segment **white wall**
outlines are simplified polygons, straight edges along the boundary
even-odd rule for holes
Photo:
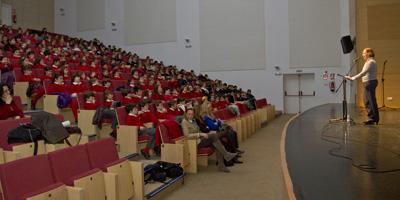
[[[199,22],[199,0],[177,0],[177,42],[138,45],[136,46],[124,46],[123,23],[124,0],[106,0],[106,29],[102,30],[82,32],[77,33],[76,15],[75,4],[77,0],[55,0],[55,28],[56,32],[82,37],[88,39],[95,37],[103,41],[108,44],[114,44],[127,50],[136,52],[141,56],[150,56],[158,60],[162,60],[166,64],[173,64],[185,69],[192,69],[197,72],[200,72]],[[322,80],[322,75],[326,69],[330,73],[346,73],[349,68],[351,58],[349,55],[343,55],[341,61],[342,66],[333,68],[302,68],[293,69],[289,68],[290,49],[289,42],[289,23],[288,0],[265,0],[266,54],[266,70],[228,71],[208,73],[210,77],[220,79],[226,82],[236,84],[244,89],[251,88],[256,97],[267,97],[268,101],[283,110],[283,80],[281,75],[275,75],[276,72],[273,66],[280,66],[280,73],[296,73],[296,70],[303,70],[304,73],[315,73],[316,81],[315,86],[316,92],[315,105],[327,103],[341,103],[341,93],[337,94],[332,94],[327,86],[327,82]],[[341,3],[341,35],[354,34],[354,30],[355,24],[350,24],[350,16],[354,16],[354,12],[350,12],[350,4],[354,6],[354,0],[339,0]],[[192,48],[185,48],[184,39],[190,39]],[[117,31],[112,31],[111,22],[116,22]],[[60,15],[60,8],[64,8],[65,16]]]

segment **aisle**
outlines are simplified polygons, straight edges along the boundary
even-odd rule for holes
[[[182,200],[186,199],[197,200],[246,200],[244,199],[261,200],[269,199],[278,200],[284,200],[288,199],[284,185],[283,177],[281,172],[280,147],[280,140],[282,131],[285,124],[291,117],[291,115],[281,115],[256,133],[241,145],[241,149],[246,151],[242,159],[245,164],[238,164],[230,168],[232,173],[227,173],[217,172],[215,164],[206,168],[200,168],[199,174],[189,175],[185,178],[185,182],[184,186],[170,194],[170,195],[164,199],[171,200]]]

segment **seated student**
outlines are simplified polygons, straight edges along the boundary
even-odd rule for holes
[[[71,81],[71,78],[70,73],[68,67],[64,66],[62,68],[61,66],[60,72],[63,76],[64,77],[64,81]]]
[[[23,118],[24,116],[23,112],[13,100],[13,92],[11,88],[6,84],[1,83],[0,86],[0,97],[1,95],[0,104],[0,120],[12,119],[16,119]]]
[[[69,87],[70,92],[73,93],[80,93],[84,92],[89,89],[82,83],[80,75],[81,74],[77,73],[72,76],[72,82],[70,86]]]
[[[59,59],[55,59],[53,65],[51,65],[52,70],[55,72],[61,72],[60,60]]]
[[[118,123],[116,114],[115,110],[105,107],[101,108],[103,109],[97,109],[103,106],[96,102],[95,94],[93,92],[89,91],[84,93],[84,103],[83,108],[86,110],[97,110],[101,112],[98,116],[100,117],[99,119],[95,120],[94,121],[98,122],[95,124],[101,124],[103,119],[110,119],[112,122],[111,127],[113,130],[114,131],[110,134],[113,136],[116,136],[113,134],[116,134],[116,130]]]
[[[158,125],[158,119],[155,114],[151,112],[149,108],[150,104],[150,101],[148,100],[144,100],[140,102],[139,103],[139,107],[140,111],[139,112],[141,120],[144,123],[153,123],[153,124],[155,127],[157,123]]]
[[[163,97],[163,100],[168,101],[170,101],[174,99],[174,98],[171,94],[170,88],[169,90],[168,87],[165,91],[165,93]]]
[[[182,98],[178,98],[177,103],[177,114],[179,115],[183,115],[185,113],[186,109],[186,99]]]
[[[104,101],[103,105],[108,108],[113,109],[119,104],[121,104],[115,101],[114,102],[114,97],[113,93],[109,90],[105,90],[104,93]]]
[[[52,80],[54,75],[52,69],[48,67],[44,68],[44,70],[45,74],[41,77],[39,78],[43,81],[50,81]]]
[[[90,90],[96,92],[104,92],[106,88],[103,86],[97,78],[91,78],[89,81],[90,86]]]
[[[237,116],[240,116],[240,113],[239,108],[235,103],[234,97],[232,95],[228,95],[226,98],[228,99],[228,103],[227,107]]]
[[[167,114],[167,118],[170,119],[174,119],[176,117],[181,115],[179,111],[178,112],[177,102],[174,100],[170,101],[169,101],[167,105],[168,105]]]
[[[126,105],[132,103],[132,104],[136,104],[136,103],[140,102],[141,98],[140,98],[135,94],[135,90],[138,91],[138,88],[135,88],[134,91],[128,90],[124,90],[121,92],[123,97],[122,101],[122,105]]]
[[[226,98],[222,96],[219,96],[218,99],[217,106],[218,110],[223,109],[225,109],[229,104]]]
[[[29,82],[29,86],[27,89],[27,93],[26,91],[27,96],[31,98],[31,109],[34,110],[36,109],[36,104],[37,102],[45,93],[44,87],[42,86],[41,79],[33,76],[31,67],[27,66],[26,66],[22,68],[22,75],[20,81],[25,82]]]
[[[110,79],[115,80],[125,80],[123,79],[125,78],[121,77],[121,74],[119,70],[118,69],[114,69],[112,73],[112,78]]]
[[[146,128],[140,118],[139,111],[137,104],[128,104],[125,108],[126,112],[128,113],[126,116],[125,123],[128,125],[138,126],[139,131],[138,134],[141,135],[147,134],[150,138],[145,148],[140,151],[144,158],[149,159],[150,157],[150,150],[154,148],[155,144],[155,129],[153,128]]]
[[[112,91],[113,90],[111,80],[109,79],[104,79],[102,83],[103,87],[107,89],[105,90],[109,90]]]
[[[62,75],[58,73],[55,73],[53,79],[53,83],[49,84],[48,91],[45,91],[49,94],[53,94],[65,92],[66,94],[68,90],[66,84],[65,86],[64,80]]]
[[[15,80],[14,79],[13,67],[11,66],[10,61],[8,57],[3,57],[1,60],[0,66],[1,78],[1,83],[6,83],[11,85],[13,84]]]
[[[159,120],[164,120],[168,118],[167,114],[168,116],[167,110],[164,106],[162,101],[158,101],[155,103],[156,107],[156,116],[158,119]]]
[[[195,114],[194,109],[187,109],[181,124],[184,135],[189,139],[197,139],[197,146],[201,148],[202,147],[212,147],[215,149],[217,158],[218,166],[218,170],[225,172],[230,172],[230,170],[226,167],[224,163],[224,158],[226,161],[230,161],[236,157],[237,157],[237,153],[231,153],[226,150],[220,141],[216,133],[217,132],[203,133],[201,132],[199,127],[194,118]]]

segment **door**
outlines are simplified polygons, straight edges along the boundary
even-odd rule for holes
[[[314,105],[315,92],[314,88],[315,76],[314,74],[285,74],[283,78],[284,82],[284,112],[292,114],[295,113],[300,113],[316,105]]]

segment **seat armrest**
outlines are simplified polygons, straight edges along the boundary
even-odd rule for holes
[[[105,188],[106,192],[107,200],[118,200],[118,186],[119,188],[118,181],[118,176],[116,173],[104,172],[103,172],[105,184]]]
[[[15,160],[20,159],[20,153],[15,151],[6,151],[2,152],[4,153],[4,162],[10,162]]]
[[[67,186],[66,185],[68,197],[68,200],[84,200],[84,195],[83,188]]]
[[[134,200],[143,200],[145,199],[144,180],[144,166],[142,162],[131,161],[128,163],[130,163],[133,182],[134,184],[134,192],[135,190]]]

